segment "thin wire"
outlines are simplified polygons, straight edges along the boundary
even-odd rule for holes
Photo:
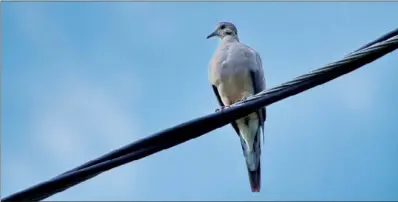
[[[162,131],[121,148],[72,170],[64,173],[50,180],[4,198],[4,201],[32,201],[42,200],[54,194],[64,190],[95,176],[103,172],[132,161],[140,159],[160,151],[177,145],[200,136],[215,129],[223,126],[260,108],[304,91],[327,82],[352,71],[385,55],[398,48],[398,37],[394,37],[386,41],[375,44],[360,51],[353,53],[341,60],[330,64],[323,68],[319,69],[264,92],[262,92],[244,101],[222,111],[192,120]]]
[[[373,45],[380,42],[388,40],[388,39],[398,35],[398,28],[396,29],[391,31],[387,33],[375,40],[364,45],[360,48],[349,54],[347,56],[364,49]]]

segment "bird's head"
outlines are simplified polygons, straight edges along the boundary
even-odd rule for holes
[[[217,36],[221,38],[221,39],[225,37],[226,36],[232,36],[237,37],[237,30],[234,24],[233,24],[229,22],[221,22],[217,24],[216,29],[214,32],[207,36],[207,39],[212,37]]]

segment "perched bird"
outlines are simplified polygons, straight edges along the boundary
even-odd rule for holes
[[[232,23],[226,22],[221,22],[216,26],[216,30],[206,37],[209,38],[217,36],[221,39],[220,43],[215,52],[209,64],[209,79],[222,110],[239,101],[244,100],[249,96],[256,94],[265,89],[265,82],[261,59],[258,53],[248,46],[240,42],[237,33],[237,28]],[[260,162],[261,148],[260,133],[264,133],[264,124],[266,117],[266,110],[265,107],[243,118],[237,120],[231,123],[234,129],[239,136],[246,163],[252,192],[259,192],[261,183],[261,169]]]

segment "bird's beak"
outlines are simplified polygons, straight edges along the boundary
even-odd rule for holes
[[[208,39],[212,37],[217,36],[217,34],[218,33],[214,32],[212,33],[206,37]]]

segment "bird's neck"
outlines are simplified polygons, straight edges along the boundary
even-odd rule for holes
[[[227,42],[228,43],[235,42],[239,42],[239,40],[238,36],[228,35],[226,36],[224,36],[221,41],[223,43]]]

